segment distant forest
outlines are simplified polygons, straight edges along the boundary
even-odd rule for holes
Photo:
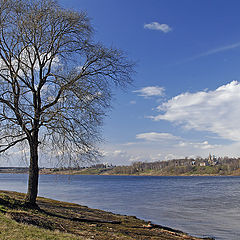
[[[92,166],[88,168],[55,169],[54,171],[55,173],[67,170],[71,170],[76,174],[83,174],[116,175],[144,175],[161,176],[202,175],[240,175],[240,158],[219,157],[217,158],[213,155],[209,155],[209,158],[195,158],[175,159],[166,161],[148,162],[135,162],[128,166],[114,166],[106,164],[97,164]]]

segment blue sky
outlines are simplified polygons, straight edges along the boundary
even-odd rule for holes
[[[240,5],[239,0],[195,0],[147,0],[61,0],[60,4],[65,7],[77,10],[86,10],[96,31],[95,38],[108,46],[114,46],[123,50],[127,53],[130,59],[137,61],[136,74],[134,78],[134,86],[129,87],[125,92],[118,90],[114,91],[113,109],[106,120],[103,129],[103,136],[106,140],[102,147],[105,157],[103,161],[115,164],[130,164],[134,161],[155,161],[182,157],[199,156],[205,157],[210,153],[220,156],[240,156],[240,129],[239,125],[240,109],[240,59],[240,31],[239,27],[240,17],[239,11]]]

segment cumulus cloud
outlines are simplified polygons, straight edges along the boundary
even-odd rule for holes
[[[169,133],[160,133],[154,132],[150,132],[148,133],[144,133],[138,134],[136,135],[136,139],[142,139],[148,141],[156,141],[171,140],[175,140],[180,138]]]
[[[222,138],[234,141],[240,141],[240,129],[239,125],[240,111],[240,84],[237,80],[222,86],[213,91],[204,91],[193,93],[183,93],[158,106],[158,110],[164,112],[156,116],[151,117],[154,121],[165,120],[179,124],[183,126],[187,129],[194,129],[200,131],[208,131],[216,134]]]
[[[157,22],[150,22],[152,23],[144,24],[144,28],[146,29],[155,30],[161,31],[165,33],[167,33],[171,31],[172,29],[169,25],[165,24],[161,24]]]
[[[165,95],[164,94],[165,89],[163,87],[155,86],[147,86],[149,87],[145,87],[138,90],[132,91],[138,93],[139,96],[142,96],[147,98],[148,97],[156,96],[160,97]]]

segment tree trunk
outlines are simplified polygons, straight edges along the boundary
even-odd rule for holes
[[[28,191],[26,196],[25,203],[28,207],[35,208],[37,208],[36,200],[38,193],[38,180],[39,176],[38,159],[38,142],[36,138],[35,140],[33,140],[29,141],[30,151],[30,159],[29,174],[28,187]]]

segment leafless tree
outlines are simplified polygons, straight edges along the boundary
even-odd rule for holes
[[[113,86],[125,86],[132,82],[133,65],[121,51],[114,48],[107,48],[93,40],[93,30],[85,12],[76,12],[61,8],[55,0],[0,0],[0,135],[0,152],[2,153],[14,146],[27,144],[30,158],[28,190],[25,202],[30,206],[36,206],[36,199],[38,192],[38,180],[39,170],[38,166],[39,146],[52,146],[56,154],[67,153],[79,160],[95,158],[98,153],[95,147],[99,139],[99,128],[110,102]]]

